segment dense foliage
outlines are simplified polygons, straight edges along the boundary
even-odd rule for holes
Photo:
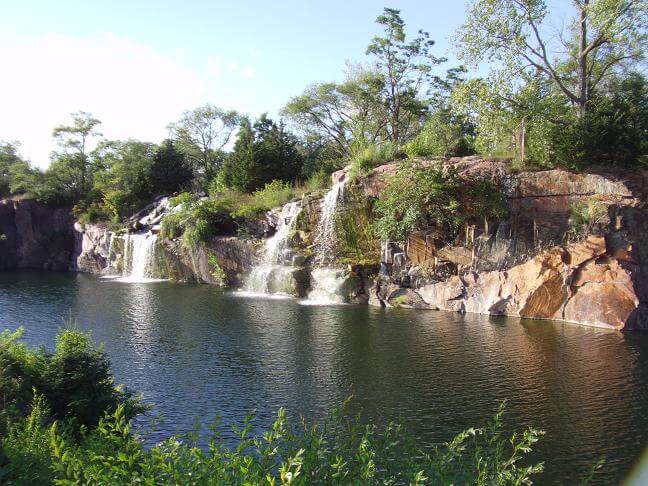
[[[151,447],[145,447],[142,438],[134,432],[130,419],[137,410],[129,397],[115,388],[102,352],[90,346],[87,335],[74,331],[64,331],[58,338],[56,354],[51,357],[41,350],[31,350],[18,342],[19,334],[6,332],[1,335],[0,356],[5,364],[1,382],[3,429],[0,433],[0,480],[5,484],[355,484],[481,484],[509,485],[528,484],[532,476],[542,471],[542,464],[524,465],[524,458],[543,433],[531,428],[507,438],[502,431],[502,407],[487,427],[467,429],[442,446],[423,449],[400,425],[390,424],[383,428],[364,423],[360,416],[352,416],[342,408],[319,423],[294,425],[281,409],[272,427],[262,432],[251,416],[241,427],[234,427],[235,440],[224,441],[218,423],[214,424],[207,447],[198,447],[195,436],[171,437]],[[48,373],[54,378],[53,393],[38,378]]]
[[[129,391],[116,387],[113,381],[108,360],[102,351],[92,346],[89,335],[72,329],[65,329],[57,336],[55,353],[50,353],[41,348],[30,349],[20,342],[22,331],[0,333],[0,387],[1,393],[0,432],[6,432],[14,422],[27,416],[36,395],[41,396],[43,404],[49,411],[48,417],[53,420],[61,420],[73,423],[77,427],[94,427],[105,413],[115,411],[118,405],[123,405],[125,414],[130,418],[144,409]]]
[[[231,234],[237,230],[242,219],[260,217],[271,208],[281,206],[294,197],[295,193],[293,187],[283,182],[275,180],[251,194],[218,187],[214,188],[209,197],[197,198],[188,193],[183,193],[171,199],[171,203],[176,207],[174,211],[163,218],[160,235],[164,238],[175,238],[182,237],[185,244],[192,247],[205,242],[211,237],[220,234]]]
[[[264,114],[253,126],[247,118],[242,121],[234,148],[226,163],[220,180],[225,186],[241,191],[252,192],[275,180],[287,182],[293,182],[301,171],[302,157],[297,148],[297,139],[287,131],[283,123],[277,124]]]
[[[466,181],[460,178],[453,170],[435,165],[427,166],[417,162],[403,164],[395,176],[391,178],[376,203],[377,218],[375,224],[376,231],[382,240],[402,242],[410,232],[435,227],[451,237],[467,222],[481,218],[494,219],[501,219],[506,213],[505,199],[502,192],[489,180]]]

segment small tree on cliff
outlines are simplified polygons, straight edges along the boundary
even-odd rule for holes
[[[405,24],[398,9],[385,8],[383,13],[375,21],[384,28],[384,36],[375,36],[365,52],[374,58],[376,67],[383,79],[382,98],[388,112],[387,127],[388,138],[396,144],[410,138],[418,127],[418,123],[426,110],[427,104],[419,98],[420,92],[429,87],[429,83],[437,79],[432,74],[432,68],[446,61],[446,59],[433,56],[430,51],[435,42],[429,38],[429,33],[419,29],[418,36],[408,42],[405,30]]]

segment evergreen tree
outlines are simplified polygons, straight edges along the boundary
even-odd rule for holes
[[[229,158],[225,168],[224,181],[227,186],[246,192],[251,192],[274,180],[280,180],[286,182],[293,182],[301,171],[302,158],[297,146],[297,139],[285,129],[284,124],[277,124],[264,114],[253,126],[248,118],[243,119],[233,151]]]
[[[192,177],[192,172],[186,161],[185,156],[177,150],[172,140],[165,140],[158,149],[152,164],[150,177],[154,192],[158,194],[168,194],[176,192],[191,181]]]

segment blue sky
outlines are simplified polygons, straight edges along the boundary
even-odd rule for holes
[[[103,121],[102,132],[109,138],[137,138],[158,143],[166,134],[166,126],[186,110],[208,102],[226,108],[233,108],[254,116],[266,111],[274,116],[287,100],[314,82],[342,79],[346,62],[366,61],[364,51],[372,36],[380,31],[374,21],[386,4],[374,1],[220,1],[192,0],[180,1],[4,0],[0,5],[0,55],[6,72],[0,78],[0,139],[22,142],[22,153],[38,166],[45,167],[52,149],[51,130],[56,125],[67,121],[69,113],[80,110],[89,111]],[[409,31],[427,30],[437,42],[435,55],[447,55],[451,60],[444,68],[457,64],[449,48],[449,38],[465,17],[464,1],[389,1],[388,6],[400,9]]]

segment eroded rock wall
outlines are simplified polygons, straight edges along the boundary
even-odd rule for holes
[[[498,183],[508,198],[509,216],[505,221],[488,221],[466,227],[458,239],[447,241],[435,229],[411,234],[404,245],[388,243],[383,246],[381,272],[371,291],[370,303],[374,304],[553,319],[615,329],[648,329],[648,211],[646,207],[648,184],[648,171],[590,174],[580,174],[562,170],[514,173],[507,169],[506,162],[469,157],[444,161],[424,161],[423,164],[454,165],[462,178],[487,178]],[[587,230],[593,234],[574,234],[570,219],[573,206],[596,204],[599,214],[595,225]],[[376,169],[363,184],[368,197],[377,197],[398,168],[399,164],[389,164]]]
[[[66,271],[74,268],[75,233],[73,227],[74,220],[68,208],[52,208],[38,203],[32,200],[18,200],[8,199],[0,201],[0,270],[11,269],[32,269],[58,271]]]

